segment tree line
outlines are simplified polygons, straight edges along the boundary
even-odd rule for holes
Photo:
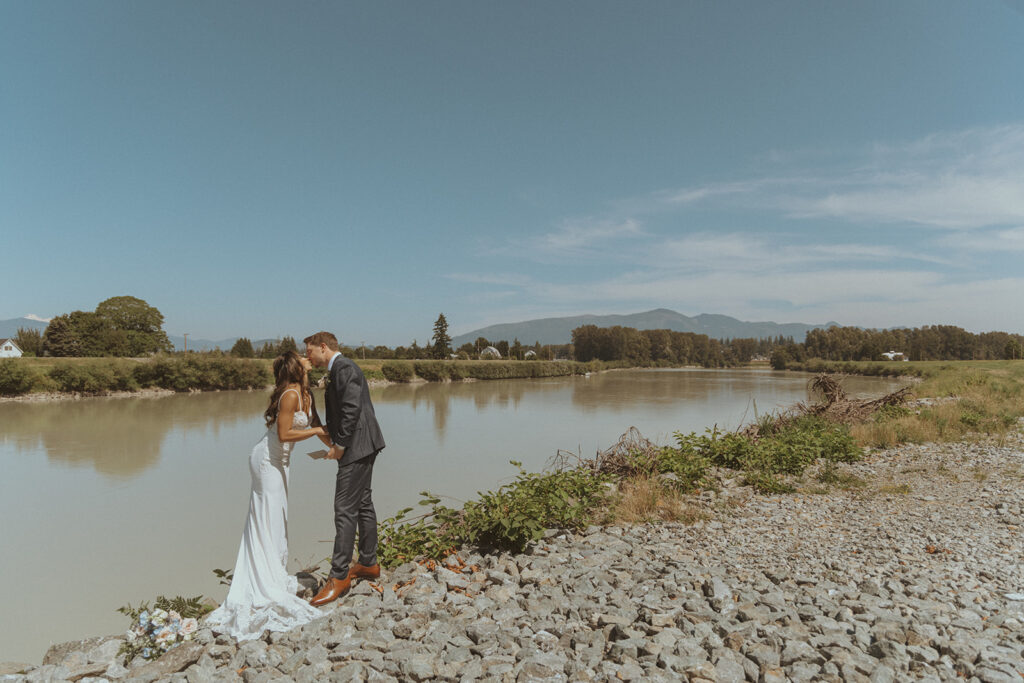
[[[703,334],[673,331],[668,329],[644,330],[621,326],[603,327],[585,325],[572,330],[572,345],[575,359],[584,362],[592,360],[613,361],[624,361],[638,366],[653,365],[699,365],[703,367],[723,367],[748,362],[757,357],[766,357],[777,344],[792,343],[792,338],[761,339],[745,338],[718,340]]]
[[[785,362],[802,361],[812,358],[841,361],[858,360],[881,360],[883,353],[894,351],[913,361],[944,360],[984,360],[1021,359],[1024,355],[1024,336],[998,331],[975,334],[956,326],[944,325],[930,325],[917,328],[900,328],[887,330],[865,329],[854,327],[834,327],[809,331],[803,344],[783,344],[772,352],[773,367],[785,367]]]
[[[524,344],[517,340],[490,340],[480,337],[453,350],[446,317],[442,312],[435,321],[430,342],[421,347],[415,339],[409,346],[342,346],[342,352],[349,357],[389,360],[476,359],[487,356],[486,349],[495,348],[504,360],[561,360],[625,362],[639,366],[654,365],[699,365],[705,367],[724,367],[770,357],[773,367],[784,368],[787,362],[818,358],[829,361],[881,360],[883,352],[894,351],[911,360],[987,360],[1024,358],[1024,336],[998,331],[975,334],[956,326],[940,325],[884,330],[837,326],[809,331],[804,342],[795,342],[793,337],[716,339],[697,333],[586,325],[573,329],[571,344]],[[174,350],[162,327],[164,318],[158,309],[133,296],[119,296],[102,301],[94,311],[75,311],[53,318],[44,332],[21,328],[13,339],[26,355],[47,356],[137,357]],[[239,338],[227,354],[242,358],[272,358],[287,351],[301,351],[294,338],[287,336],[278,341],[266,341],[257,349],[249,338]]]

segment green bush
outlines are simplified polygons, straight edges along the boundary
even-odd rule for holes
[[[425,380],[434,382],[443,381],[449,379],[448,363],[444,361],[416,361],[414,364],[414,370],[416,375]]]
[[[176,391],[248,389],[265,387],[273,381],[270,372],[265,363],[255,360],[199,354],[182,357],[172,356],[158,356],[135,367],[135,377],[140,385],[168,389]]]
[[[131,391],[139,388],[139,384],[134,375],[131,365],[122,362],[98,360],[86,363],[59,363],[49,370],[48,376],[55,384],[58,391],[91,394],[97,394],[112,391]]]
[[[815,416],[805,416],[793,419],[768,417],[760,421],[758,438],[735,432],[719,433],[717,429],[707,430],[704,435],[675,433],[676,447],[665,450],[660,466],[663,472],[675,472],[684,482],[697,483],[702,473],[701,465],[705,464],[743,471],[747,482],[766,492],[778,492],[787,488],[778,480],[778,475],[799,475],[810,465],[819,459],[836,462],[849,462],[859,459],[861,452],[846,426],[832,423]]]
[[[403,361],[388,361],[382,364],[381,370],[385,379],[392,382],[405,383],[411,381],[414,376],[413,364]]]
[[[14,359],[0,360],[0,395],[14,395],[23,394],[31,391],[36,382],[37,374],[33,369]]]
[[[540,539],[547,528],[581,529],[589,524],[605,490],[603,484],[610,479],[589,469],[577,469],[535,474],[526,473],[520,463],[513,462],[520,472],[514,482],[497,490],[479,494],[478,499],[469,502],[460,510],[441,505],[439,498],[425,491],[419,505],[429,507],[428,511],[413,519],[406,518],[413,508],[403,509],[394,517],[382,522],[379,528],[380,543],[379,560],[383,566],[390,567],[421,557],[439,559],[455,548],[470,544],[489,550],[522,551],[531,542]]]

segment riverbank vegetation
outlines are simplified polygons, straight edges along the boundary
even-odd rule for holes
[[[180,392],[264,388],[272,382],[269,361],[245,360],[223,355],[204,354],[170,355],[160,354],[146,359],[53,358],[0,360],[0,395],[20,395],[30,393],[72,393],[94,395],[124,391],[135,391],[153,388]]]
[[[549,472],[529,474],[520,468],[514,481],[458,508],[442,504],[440,497],[424,491],[418,516],[408,507],[380,525],[381,563],[388,567],[419,558],[440,559],[452,549],[469,544],[488,550],[517,551],[542,538],[548,528],[579,530],[591,524],[670,520],[695,521],[701,514],[689,501],[692,494],[729,480],[767,492],[820,491],[833,487],[853,489],[860,483],[839,470],[839,464],[859,460],[865,448],[894,446],[901,443],[1005,436],[1024,415],[1024,363],[992,362],[898,364],[912,368],[924,381],[872,400],[846,397],[837,378],[819,374],[811,385],[817,400],[778,414],[762,416],[734,432],[676,433],[672,444],[659,447],[632,429],[613,447],[588,460],[565,454]]]
[[[1000,440],[1017,427],[1024,414],[1024,361],[968,361],[956,362],[934,361],[887,363],[814,361],[788,364],[789,369],[874,376],[897,374],[919,378],[913,389],[915,396],[924,397],[915,407],[893,407],[880,411],[870,419],[852,425],[852,433],[860,444],[870,447],[888,447],[901,443],[947,442],[961,440],[972,434],[992,436]]]

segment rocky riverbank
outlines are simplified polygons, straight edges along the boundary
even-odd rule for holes
[[[361,583],[338,605],[324,608],[325,617],[300,630],[241,645],[201,628],[196,638],[153,662],[124,667],[115,661],[119,638],[101,638],[53,647],[42,664],[16,674],[9,665],[0,681],[93,680],[267,681],[368,680],[603,680],[812,681],[967,680],[1020,683],[1024,674],[1024,442],[1018,434],[1006,442],[907,446],[871,453],[861,462],[809,478],[804,494],[765,497],[723,478],[719,492],[705,492],[695,501],[704,514],[700,523],[589,529],[579,535],[553,531],[526,554],[487,556],[464,551],[445,568],[408,564],[387,573],[379,584]]]

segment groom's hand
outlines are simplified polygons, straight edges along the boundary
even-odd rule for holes
[[[325,457],[326,459],[339,460],[343,457],[345,451],[345,447],[340,447],[336,445],[332,445],[328,453]]]

